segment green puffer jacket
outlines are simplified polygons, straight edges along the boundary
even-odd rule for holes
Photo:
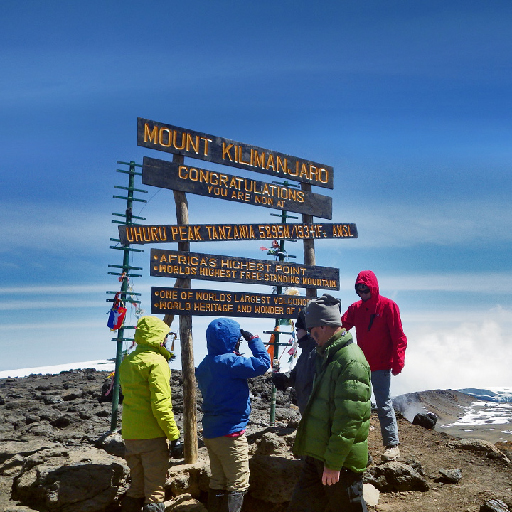
[[[171,374],[168,362],[171,354],[161,345],[169,331],[169,326],[157,317],[151,316],[144,316],[138,322],[134,337],[138,347],[124,359],[119,368],[120,381],[124,395],[122,419],[122,438],[127,439],[152,439],[160,437],[165,437],[172,440],[179,438],[180,434],[175,422],[171,400],[170,378]]]
[[[331,337],[324,346],[317,348],[315,381],[311,395],[299,425],[293,449],[295,456],[310,456],[323,461],[328,469],[339,470],[343,467],[357,473],[364,472],[368,459],[368,435],[370,423],[371,405],[370,399],[371,395],[370,372],[369,366],[361,350],[352,340],[352,335],[343,330]]]

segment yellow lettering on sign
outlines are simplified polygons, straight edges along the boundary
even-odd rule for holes
[[[204,150],[204,156],[208,156],[209,149],[208,144],[209,142],[213,142],[212,140],[207,138],[201,137],[201,141],[202,139],[205,143]]]
[[[273,154],[269,154],[269,155],[265,169],[266,167],[267,171],[268,169],[272,168],[273,171],[275,171],[274,157]]]
[[[162,127],[159,131],[159,144],[165,147],[169,147],[172,145],[173,139],[173,135],[171,131],[167,128]],[[167,143],[164,143],[164,138],[163,134],[167,132]]]
[[[185,149],[186,141],[186,136],[184,132],[181,132],[181,144],[179,147],[177,144],[177,132],[178,131],[174,130],[174,142],[173,142],[175,149],[180,150],[181,150]]]
[[[190,151],[189,146],[189,144],[197,155],[199,152],[199,136],[195,136],[195,145],[190,134],[186,133],[186,151]]]
[[[152,131],[151,132],[147,123],[145,123],[144,128],[144,142],[145,142],[149,141],[155,144],[157,144],[157,128],[158,127],[154,126]]]
[[[259,155],[257,150],[255,150],[251,149],[251,165],[259,167],[264,168],[265,164],[265,152],[263,152]]]
[[[276,170],[279,174],[279,168],[281,167],[283,174],[287,174],[288,172],[287,164],[287,160],[285,157],[284,162],[278,155],[276,164],[277,166]]]
[[[229,160],[229,161],[233,161],[233,159],[231,155],[231,149],[233,146],[233,144],[228,144],[227,147],[225,142],[223,142],[222,145],[222,159],[224,160],[226,159],[226,155]],[[236,155],[236,150],[235,153]]]

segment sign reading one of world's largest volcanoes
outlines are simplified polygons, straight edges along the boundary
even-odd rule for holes
[[[279,318],[296,318],[300,310],[306,307],[309,299],[303,296],[266,294],[243,292],[229,292],[216,290],[200,289],[151,287],[152,303],[151,310],[152,314],[197,315],[206,316],[233,316]]]

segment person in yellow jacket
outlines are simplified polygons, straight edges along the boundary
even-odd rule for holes
[[[165,495],[164,488],[169,462],[169,453],[168,442],[179,438],[180,434],[175,422],[172,406],[170,380],[171,372],[168,364],[171,354],[166,348],[166,340],[170,327],[157,317],[144,315],[138,322],[134,337],[137,348],[123,359],[119,369],[120,382],[124,396],[122,418],[122,435],[125,446],[125,458],[130,469],[131,485],[122,504],[123,512],[163,512]]]

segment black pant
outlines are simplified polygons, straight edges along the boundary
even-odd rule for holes
[[[316,458],[306,457],[299,480],[294,489],[291,501],[288,508],[288,512],[368,512],[363,496],[363,488],[362,475],[342,468],[339,481],[333,485],[322,485],[322,478],[324,463]]]

